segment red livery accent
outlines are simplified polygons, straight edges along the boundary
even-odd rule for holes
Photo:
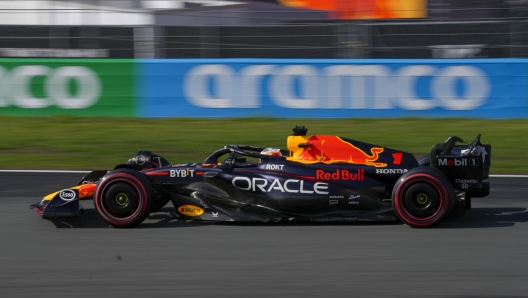
[[[323,170],[317,170],[316,173],[316,180],[336,180],[334,181],[343,180],[364,181],[364,170],[360,169],[357,170],[357,173],[352,173],[347,170],[341,170],[339,169],[334,172],[326,172]]]
[[[394,159],[393,164],[396,165],[400,165],[401,163],[401,159],[402,161],[403,153],[401,152],[397,152],[399,153],[393,153],[392,155]]]
[[[146,172],[145,174],[149,176],[168,176],[169,174],[169,172],[165,171],[163,172]]]
[[[79,199],[90,198],[92,198],[96,187],[96,184],[85,184],[81,186],[80,186],[78,191],[79,195]]]

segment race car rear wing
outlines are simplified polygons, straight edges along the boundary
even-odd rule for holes
[[[467,195],[475,197],[481,197],[489,195],[489,182],[482,182],[489,178],[489,170],[491,163],[491,145],[480,144],[480,133],[471,144],[465,145],[456,145],[457,142],[464,142],[459,137],[453,136],[447,139],[444,143],[440,143],[433,146],[431,150],[431,166],[439,169],[444,172],[451,181],[455,189],[461,191],[465,191]]]

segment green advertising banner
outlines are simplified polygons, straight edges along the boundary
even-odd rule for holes
[[[0,115],[35,116],[67,115],[78,116],[113,116],[130,117],[134,116],[134,70],[132,59],[0,59]]]

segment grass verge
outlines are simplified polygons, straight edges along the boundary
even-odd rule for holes
[[[1,169],[110,169],[117,164],[124,162],[139,150],[150,150],[165,157],[172,163],[201,162],[213,151],[227,144],[241,144],[285,148],[287,136],[295,125],[304,125],[309,128],[308,134],[324,134],[337,135],[413,153],[417,156],[427,154],[432,145],[444,141],[448,136],[456,135],[470,143],[477,133],[482,133],[482,143],[492,144],[492,174],[528,174],[528,120],[438,119],[342,119],[335,120],[247,118],[227,119],[162,119],[53,117],[13,117],[1,116],[0,121],[0,147]]]

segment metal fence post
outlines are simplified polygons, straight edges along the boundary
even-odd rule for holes
[[[220,26],[200,26],[200,58],[221,58],[220,47]]]
[[[363,40],[362,35],[360,31],[365,31],[355,24],[351,23],[343,23],[335,26],[336,30],[337,42],[338,47],[336,55],[336,58],[366,58],[367,45]]]
[[[49,30],[49,34],[50,38],[49,43],[49,48],[54,49],[68,49],[70,48],[69,37],[70,39],[69,29],[71,28],[62,26],[60,27],[50,27]]]
[[[134,27],[134,58],[156,58],[155,51],[155,33],[153,25],[148,27]]]

